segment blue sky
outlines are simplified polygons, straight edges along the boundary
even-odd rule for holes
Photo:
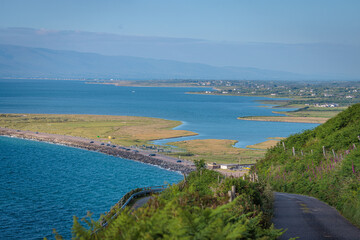
[[[222,66],[236,66],[255,67],[315,74],[337,74],[355,77],[360,75],[358,67],[360,63],[360,0],[200,0],[127,0],[97,0],[0,0],[0,43],[71,50],[95,52],[110,55],[126,55],[177,60],[191,62],[198,62]],[[191,54],[196,51],[197,57]]]
[[[107,0],[101,1],[83,0],[1,0],[0,15],[0,27],[19,27],[42,28],[60,30],[74,30],[96,32],[103,32],[130,35],[193,38],[222,41],[261,42],[300,43],[314,42],[360,43],[360,0],[354,0],[225,0],[219,1],[209,0],[181,0],[176,1],[170,0]]]

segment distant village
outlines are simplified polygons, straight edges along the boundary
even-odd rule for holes
[[[333,103],[329,103],[321,104],[317,103],[312,105],[315,107],[319,107],[328,108],[339,107],[339,104]],[[306,106],[310,106],[310,104],[305,104]]]
[[[290,98],[289,104],[308,104],[315,107],[330,108],[348,106],[352,104],[360,102],[360,81],[272,81],[250,80],[188,80],[175,79],[169,80],[132,80],[132,81],[108,79],[98,80],[93,79],[87,83],[114,84],[118,86],[151,86],[174,87],[202,87],[198,90],[191,93],[218,95],[259,96],[279,98]],[[201,88],[210,88],[203,91],[202,92]]]
[[[208,90],[201,92],[205,94],[228,95],[255,96],[264,96],[292,98],[298,103],[306,104],[309,106],[329,108],[344,106],[360,102],[360,82],[314,82],[316,83],[308,82],[266,81],[213,81],[201,81],[193,82],[193,84],[200,86],[213,87],[215,90]]]

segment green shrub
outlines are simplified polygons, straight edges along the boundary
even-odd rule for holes
[[[272,196],[270,189],[259,183],[253,183],[237,178],[225,178],[218,173],[200,167],[197,171],[191,173],[184,181],[170,187],[161,194],[151,199],[146,206],[135,211],[126,210],[119,213],[118,217],[111,221],[106,228],[100,228],[99,221],[85,220],[88,226],[86,229],[75,217],[73,228],[73,239],[80,239],[277,239],[283,232],[275,229],[270,223]],[[236,189],[235,200],[229,203],[229,197],[227,193],[233,185]]]

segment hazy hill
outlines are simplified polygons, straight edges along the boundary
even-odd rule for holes
[[[285,72],[273,71],[254,68],[226,67],[216,67],[204,64],[177,62],[179,61],[162,60],[125,56],[107,56],[91,53],[84,53],[72,51],[65,51],[37,48],[24,47],[8,45],[0,45],[0,77],[85,77],[89,78],[106,77],[126,79],[204,79],[265,80],[290,80],[309,79],[308,76]]]
[[[259,178],[271,183],[275,190],[280,191],[291,192],[311,195],[317,197],[335,207],[354,223],[360,227],[360,104],[355,104],[337,115],[323,124],[312,130],[308,130],[302,133],[291,136],[268,151],[264,159],[256,165]],[[293,151],[293,147],[295,152],[295,157]]]

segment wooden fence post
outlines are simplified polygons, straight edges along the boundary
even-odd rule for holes
[[[326,158],[326,153],[325,148],[326,147],[322,146],[323,152],[324,157]]]
[[[235,186],[232,186],[231,189],[231,191],[228,191],[229,199],[230,197],[229,202],[232,202],[235,198]]]
[[[230,191],[228,191],[229,198],[229,202],[232,202],[232,192]]]
[[[336,157],[336,155],[334,149],[332,149],[332,152],[335,159]]]
[[[283,149],[286,150],[285,143],[283,142],[282,141]],[[360,138],[359,139],[360,141]]]
[[[295,149],[296,148],[292,147],[293,156],[295,156],[296,155],[295,150]]]

